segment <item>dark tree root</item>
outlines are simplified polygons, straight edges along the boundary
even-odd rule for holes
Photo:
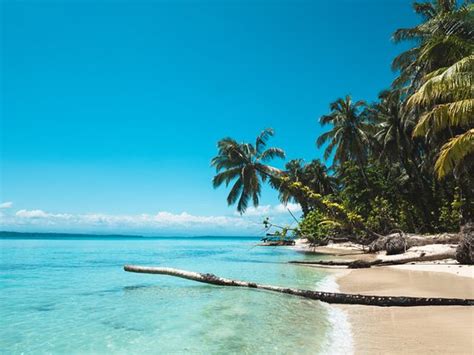
[[[291,288],[287,288],[269,285],[262,285],[250,282],[228,279],[219,277],[213,274],[206,274],[170,268],[158,267],[150,267],[131,265],[125,265],[124,270],[130,272],[168,275],[204,283],[222,286],[245,287],[271,291],[279,293],[288,294],[329,303],[338,304],[352,304],[387,307],[396,306],[474,306],[474,299],[438,298],[407,297],[399,296],[394,297],[388,296],[379,296],[351,294],[324,292]]]

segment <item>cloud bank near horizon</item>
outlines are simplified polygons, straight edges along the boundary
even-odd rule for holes
[[[297,213],[301,211],[299,204],[291,204],[285,205],[267,205],[249,208],[244,216],[237,213],[229,216],[206,216],[190,214],[186,212],[176,213],[161,211],[155,214],[146,213],[134,215],[117,215],[98,213],[75,214],[67,213],[53,213],[37,209],[21,209],[10,213],[0,212],[0,225],[3,230],[21,231],[72,232],[119,233],[167,234],[186,235],[212,234],[217,235],[256,235],[264,232],[262,222],[263,218],[269,216],[274,222],[292,224],[292,219],[288,212]]]

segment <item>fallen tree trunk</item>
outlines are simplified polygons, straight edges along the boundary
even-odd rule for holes
[[[131,265],[125,265],[124,270],[129,272],[155,274],[168,275],[204,283],[222,286],[245,287],[266,290],[280,293],[293,295],[329,303],[342,304],[352,304],[378,306],[382,306],[386,307],[391,306],[474,306],[474,299],[438,298],[404,297],[402,296],[393,297],[387,296],[377,296],[324,292],[291,288],[287,288],[269,285],[261,285],[256,283],[229,279],[219,277],[213,274],[206,274],[177,269],[162,267],[150,267]]]
[[[412,247],[418,246],[422,246],[432,244],[458,244],[461,238],[459,234],[449,233],[440,234],[434,235],[425,235],[409,234],[405,234],[400,231],[400,232],[390,234],[379,238],[372,242],[369,246],[369,252],[376,252],[384,250],[388,251],[387,244],[391,241],[401,236],[404,240],[405,244],[403,249],[408,249]]]
[[[329,266],[345,266],[349,268],[369,268],[372,266],[380,266],[401,265],[409,263],[418,262],[433,261],[449,259],[456,257],[454,252],[452,253],[447,253],[430,255],[399,259],[389,260],[383,260],[377,259],[372,261],[360,260],[347,261],[343,260],[339,261],[328,260],[308,261],[289,261],[289,263],[294,264],[312,265]]]

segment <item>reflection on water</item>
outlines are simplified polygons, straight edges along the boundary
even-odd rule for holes
[[[258,290],[212,286],[166,276],[125,273],[122,268],[124,264],[160,265],[213,273],[220,276],[285,286],[292,286],[311,289],[326,275],[321,271],[289,265],[285,261],[305,257],[285,248],[252,247],[254,242],[247,239],[221,240],[202,239],[196,240],[90,240],[0,240],[0,349],[5,353],[86,353],[138,353],[151,352],[174,353],[178,352],[221,353],[235,352],[244,353],[266,352],[317,353],[324,342],[329,326],[326,309],[317,302]]]

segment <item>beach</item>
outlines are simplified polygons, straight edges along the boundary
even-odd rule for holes
[[[474,309],[470,307],[394,307],[386,308],[351,305],[352,306],[338,306],[347,312],[352,328],[353,340],[356,353],[371,354],[389,353],[394,354],[423,354],[427,353],[446,354],[474,354]],[[442,272],[426,271],[413,271],[408,268],[398,269],[392,267],[353,270],[337,279],[342,292],[368,294],[402,296],[474,298],[474,279]]]
[[[345,312],[351,326],[353,350],[357,354],[474,354],[474,307],[380,307],[349,305],[333,306]],[[341,292],[376,295],[396,296],[474,298],[474,266],[459,265],[452,259],[438,262],[414,263],[402,265],[349,270],[338,268],[331,268],[334,272],[334,276]],[[375,259],[375,254],[366,254],[354,246],[347,245],[318,247],[317,252],[345,259]],[[435,249],[449,248],[449,246],[429,246],[424,249]]]

